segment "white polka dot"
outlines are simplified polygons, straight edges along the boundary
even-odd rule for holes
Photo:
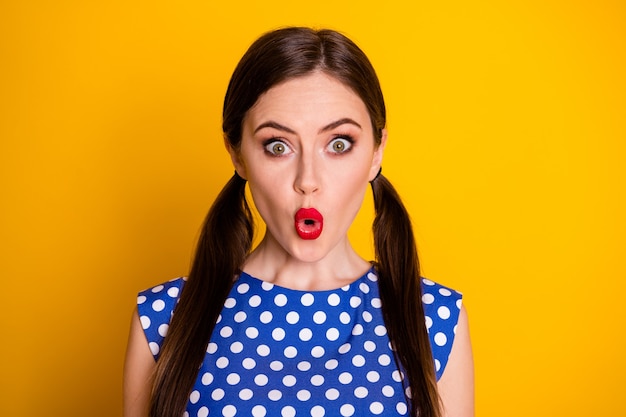
[[[282,362],[275,360],[270,363],[270,368],[275,371],[280,371],[282,370],[284,366]]]
[[[202,384],[206,386],[211,384],[213,382],[214,378],[212,374],[208,372],[207,372],[203,374],[201,381]]]
[[[284,356],[287,358],[293,358],[297,356],[297,350],[296,348],[292,346],[289,346],[284,349]]]
[[[329,359],[325,364],[325,368],[329,370],[333,370],[337,368],[338,365],[338,361],[335,359]]]
[[[296,410],[291,406],[286,406],[282,408],[281,412],[281,416],[284,417],[294,417],[296,414]]]
[[[212,392],[211,397],[213,400],[218,401],[222,399],[225,395],[224,389],[218,388]]]
[[[357,336],[363,334],[363,328],[361,324],[357,324],[353,327],[352,334],[353,335]]]
[[[366,283],[362,283],[359,285],[359,289],[364,293],[369,293],[370,289],[369,285],[366,284]]]
[[[308,401],[311,397],[311,393],[307,390],[299,390],[296,395],[299,401]]]
[[[270,352],[270,348],[266,345],[259,345],[257,348],[257,354],[263,357],[264,357],[268,356]]]
[[[247,315],[245,312],[241,311],[237,313],[236,313],[234,317],[234,321],[238,323],[240,323],[246,320],[247,316]]]
[[[352,380],[353,378],[351,374],[347,372],[344,372],[340,374],[338,378],[340,383],[345,384],[349,384]]]
[[[268,291],[272,290],[274,288],[274,284],[266,282],[262,282],[261,286],[263,290]]]
[[[356,388],[355,387],[354,394],[356,397],[361,399],[367,397],[368,393],[368,392],[367,388],[361,386]]]
[[[216,324],[220,323],[221,322],[223,318],[221,314],[219,314],[217,320],[216,319]]]
[[[434,364],[435,362],[435,367],[436,371],[439,371],[441,367],[441,364],[439,360],[437,359],[435,359]]]
[[[224,303],[224,307],[229,309],[234,307],[236,304],[236,300],[233,298],[227,298]]]
[[[264,311],[260,316],[259,318],[262,323],[267,324],[271,321],[273,317],[272,313],[268,311]]]
[[[343,417],[350,417],[354,415],[355,409],[351,404],[345,404],[340,407],[340,412]]]
[[[393,397],[394,393],[394,388],[388,385],[385,385],[382,389],[382,394],[386,397]]]
[[[324,384],[324,377],[321,375],[317,374],[317,375],[312,376],[310,380],[311,384],[315,386],[320,386]]]
[[[453,329],[453,333],[456,335],[458,325],[455,325]]]
[[[282,307],[286,305],[287,301],[287,297],[283,294],[279,294],[275,296],[274,300],[274,304],[279,307]]]
[[[433,324],[433,320],[428,316],[425,316],[425,318],[426,328],[429,329],[431,328]]]
[[[296,324],[299,320],[299,314],[293,310],[286,315],[286,321],[290,324]]]
[[[217,344],[213,342],[210,342],[207,347],[207,353],[212,354],[216,353],[216,352],[218,348]]]
[[[438,332],[434,337],[435,344],[436,344],[439,346],[444,346],[447,342],[447,338],[445,334],[441,332]]]
[[[310,363],[306,361],[302,361],[298,363],[297,368],[301,371],[305,372],[311,369],[312,366],[311,363]]]
[[[451,295],[452,293],[451,291],[445,288],[440,288],[439,291],[440,294],[447,297]]]
[[[226,405],[222,410],[222,415],[225,417],[231,417],[235,416],[236,412],[237,411],[235,406],[231,405]]]
[[[434,301],[434,296],[431,294],[427,293],[422,296],[422,300],[424,304],[432,304]]]
[[[259,330],[254,327],[248,327],[245,332],[246,336],[251,339],[255,339],[259,334]]]
[[[282,341],[285,337],[285,331],[281,328],[275,328],[272,332],[272,338],[277,341]]]
[[[400,372],[398,370],[394,370],[392,374],[392,379],[397,382],[401,382],[402,380]]]
[[[375,327],[374,331],[376,335],[380,336],[384,336],[387,332],[386,328],[383,325],[379,325]]]
[[[167,293],[170,297],[175,298],[178,296],[179,292],[179,288],[177,287],[172,287],[167,290]]]
[[[350,298],[350,303],[351,307],[355,308],[359,306],[361,303],[361,299],[358,297],[354,296]]]
[[[241,378],[240,377],[237,373],[231,373],[227,376],[226,380],[229,385],[235,385],[239,383]]]
[[[295,376],[291,375],[286,375],[282,380],[283,385],[288,386],[286,387],[291,387],[295,385],[297,381]]]
[[[188,412],[186,410],[183,414],[183,417],[190,417]]]
[[[396,405],[396,409],[399,414],[403,415],[407,413],[408,409],[407,410],[407,405],[404,403],[401,402]]]
[[[227,367],[229,363],[229,360],[225,357],[220,357],[216,362],[216,366],[221,369],[223,369]]]
[[[325,322],[326,320],[326,314],[322,311],[317,311],[313,316],[313,321],[318,324],[321,324]]]
[[[338,339],[339,337],[339,331],[335,328],[331,328],[327,330],[326,334],[326,338],[330,341],[334,341]]]
[[[150,318],[147,316],[142,316],[141,315],[140,320],[142,327],[144,330],[149,328],[151,323]]]
[[[378,363],[383,366],[387,366],[391,363],[391,359],[389,355],[385,354],[383,354],[378,357]]]
[[[341,346],[338,350],[338,351],[340,354],[344,354],[350,351],[351,347],[351,344],[349,343],[345,343],[345,344]]]
[[[207,417],[209,414],[209,409],[205,406],[204,406],[200,408],[197,413],[197,417]]]
[[[246,283],[240,283],[237,288],[237,292],[240,294],[244,294],[248,292],[250,288],[250,286]]]
[[[346,312],[342,312],[339,317],[340,322],[344,324],[349,324],[350,320],[350,315]]]
[[[196,404],[199,401],[200,397],[200,392],[196,390],[194,390],[190,395],[189,399],[192,404]]]
[[[155,300],[152,304],[152,308],[155,312],[159,312],[163,310],[165,307],[165,303],[164,301],[159,299],[160,300]]]
[[[371,313],[367,311],[364,311],[362,314],[363,320],[368,323],[372,321],[373,317]]]
[[[233,329],[227,325],[220,330],[220,335],[225,338],[230,337],[233,333]]]
[[[266,408],[260,405],[258,405],[252,408],[252,413],[253,417],[265,417],[266,413]]]
[[[268,378],[267,376],[263,374],[258,374],[254,379],[255,384],[258,386],[265,386],[268,382]]]
[[[361,355],[356,355],[352,358],[352,362],[354,366],[358,367],[362,367],[365,363],[365,358]]]
[[[169,325],[167,324],[163,324],[159,326],[158,331],[159,335],[163,337],[165,337],[167,334],[169,327]]]
[[[371,403],[369,408],[372,413],[373,414],[378,415],[382,413],[384,409],[383,404],[382,404],[379,402],[374,402],[372,403]]]
[[[374,383],[379,381],[380,377],[379,373],[375,371],[369,371],[366,376],[367,380],[370,382]]]
[[[330,388],[332,389],[328,389],[325,393],[325,395],[327,399],[332,401],[338,399],[340,394],[338,390],[334,388]]]
[[[381,308],[382,304],[380,298],[373,298],[371,301],[371,303],[372,307],[377,308]]]
[[[153,355],[157,355],[159,353],[160,349],[160,348],[158,344],[154,342],[150,342],[149,345],[149,347]]]
[[[451,314],[449,309],[445,306],[440,306],[437,311],[439,317],[444,320],[449,318]]]
[[[367,277],[370,281],[375,282],[378,280],[378,276],[371,272],[369,273],[368,273]]]
[[[246,369],[250,370],[255,368],[256,366],[256,362],[251,358],[247,358],[242,361],[242,366]]]
[[[282,395],[281,391],[274,389],[275,390],[270,390],[268,394],[268,398],[273,401],[277,401],[280,400],[281,397],[282,399]]]
[[[456,304],[457,308],[461,309],[462,305],[462,299],[458,299],[456,302]]]
[[[372,352],[376,349],[376,345],[374,342],[370,341],[366,341],[365,343],[364,341],[364,349],[368,352]]]
[[[318,405],[319,406],[314,406],[311,410],[311,417],[323,417],[325,414],[325,410],[323,407]]]
[[[325,352],[324,348],[321,346],[316,346],[311,349],[311,355],[316,358],[319,358],[323,356]]]
[[[340,297],[335,293],[329,295],[327,301],[330,306],[335,306],[339,305],[340,301]]]
[[[141,304],[145,303],[145,302],[147,299],[147,297],[143,295],[141,295],[137,297],[137,304]]]
[[[253,295],[249,300],[248,302],[251,307],[257,307],[261,304],[261,300],[260,296],[257,295]]]
[[[305,306],[310,306],[312,305],[314,301],[314,297],[312,294],[308,293],[305,294],[301,296],[301,304]]]
[[[159,285],[154,287],[151,289],[151,292],[156,293],[161,292],[164,288],[164,286],[163,285]]]
[[[305,341],[309,341],[312,337],[312,332],[311,330],[307,328],[302,328],[304,329],[300,330],[299,335],[300,340]]]

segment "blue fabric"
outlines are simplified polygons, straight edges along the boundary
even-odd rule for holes
[[[208,346],[206,355],[190,397],[185,417],[225,416],[343,416],[406,415],[407,409],[402,384],[402,372],[396,366],[383,320],[376,273],[373,269],[349,285],[335,290],[306,292],[279,287],[242,273],[234,284],[222,310]],[[444,372],[451,349],[461,306],[461,294],[431,281],[422,279],[423,303],[438,380]],[[180,278],[139,293],[138,308],[140,319],[153,354],[157,360],[175,306],[185,281]]]

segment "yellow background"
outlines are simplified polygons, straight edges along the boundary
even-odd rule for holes
[[[199,227],[208,206],[233,171],[221,142],[221,102],[231,72],[245,49],[261,33],[281,25],[309,25],[341,29],[363,47],[379,72],[388,105],[390,139],[383,170],[404,197],[415,224],[425,276],[464,291],[475,347],[477,416],[626,416],[626,404],[623,400],[626,344],[624,338],[626,126],[626,7],[622,1],[418,1],[414,2],[268,1],[39,1],[1,1],[0,7],[0,416],[112,416],[121,414],[121,373],[129,319],[137,290],[186,273]],[[369,231],[371,216],[369,199],[351,234],[364,256],[371,257]]]

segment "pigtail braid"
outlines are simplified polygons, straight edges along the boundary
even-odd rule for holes
[[[411,416],[430,417],[441,417],[441,410],[430,344],[424,318],[419,262],[411,223],[408,213],[395,189],[384,176],[380,175],[371,182],[376,216],[373,225],[376,262],[384,317],[389,336],[393,346],[396,361],[402,365],[405,375],[403,382]],[[406,394],[408,386],[410,395]]]
[[[215,201],[206,218],[202,229],[188,281],[184,287],[170,324],[155,371],[150,407],[150,417],[179,417],[183,414],[187,401],[201,364],[212,332],[224,302],[232,286],[233,281],[251,248],[253,233],[253,222],[251,213],[245,198],[245,180],[235,174],[225,186]]]

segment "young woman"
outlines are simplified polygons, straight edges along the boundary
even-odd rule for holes
[[[397,194],[380,170],[387,137],[384,101],[376,74],[366,56],[353,42],[335,31],[287,28],[265,34],[250,47],[234,71],[225,98],[223,116],[224,141],[236,171],[214,203],[206,219],[188,279],[173,280],[140,293],[131,328],[125,368],[124,416],[256,416],[473,416],[473,367],[466,315],[458,292],[421,278],[410,220]],[[373,225],[376,261],[369,263],[353,251],[346,234],[361,205],[368,185],[373,189],[376,217]],[[253,224],[244,193],[246,185],[267,228],[261,243],[252,250]]]

